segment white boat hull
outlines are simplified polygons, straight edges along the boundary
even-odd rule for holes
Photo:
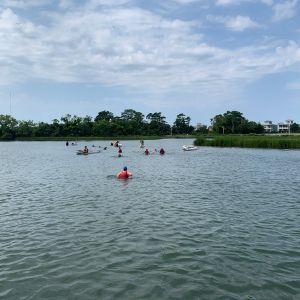
[[[191,151],[198,150],[198,147],[191,145],[185,145],[183,146],[182,147],[183,151]]]

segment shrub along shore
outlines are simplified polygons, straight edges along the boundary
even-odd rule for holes
[[[225,147],[255,148],[285,149],[300,149],[300,135],[259,135],[255,136],[245,135],[223,135],[221,136],[208,136],[198,137],[194,142],[195,145],[200,146]]]
[[[115,141],[120,140],[118,141],[131,140],[149,140],[168,139],[172,138],[181,139],[192,139],[197,137],[197,135],[168,135],[156,136],[152,135],[154,136],[113,136],[109,137],[97,136],[74,136],[52,137],[18,137],[13,141],[67,141],[71,142],[78,141]],[[0,137],[0,141],[8,141],[5,139],[1,139]]]

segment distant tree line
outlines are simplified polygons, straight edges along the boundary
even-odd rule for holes
[[[40,122],[36,123],[32,121],[18,121],[10,115],[0,115],[0,138],[10,140],[20,137],[76,137],[101,136],[105,137],[124,136],[142,136],[178,134],[190,134],[194,132],[194,127],[190,125],[191,118],[182,113],[177,116],[175,122],[171,127],[166,121],[166,117],[160,112],[149,113],[146,117],[143,113],[130,109],[125,109],[120,116],[115,116],[111,111],[100,111],[94,119],[90,116],[81,117],[74,115],[67,114],[59,119],[54,119],[52,123]]]
[[[0,115],[0,139],[12,140],[20,137],[24,138],[41,137],[80,137],[99,136],[103,137],[126,136],[160,136],[174,134],[205,134],[209,132],[220,134],[243,134],[254,133],[259,134],[264,132],[264,128],[261,124],[247,120],[239,111],[228,111],[222,115],[220,114],[211,119],[211,125],[209,128],[204,125],[196,129],[190,124],[191,118],[182,113],[177,115],[176,119],[172,125],[168,124],[164,115],[160,112],[156,112],[150,113],[145,116],[143,113],[130,109],[125,109],[120,116],[115,116],[112,112],[104,110],[99,112],[94,119],[90,116],[81,117],[74,115],[67,114],[59,119],[55,119],[50,123],[45,122],[19,121],[9,115]],[[291,132],[300,132],[300,128],[298,124],[294,123],[291,127]]]
[[[253,121],[250,121],[245,118],[241,112],[235,111],[228,111],[222,115],[220,114],[211,119],[212,129],[215,133],[226,134],[245,134],[254,133],[259,134],[264,132],[264,127],[260,124]]]

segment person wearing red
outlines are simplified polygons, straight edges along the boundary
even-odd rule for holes
[[[150,153],[148,149],[145,150],[145,155],[149,155]]]
[[[128,172],[126,165],[123,169],[123,171],[122,171],[117,174],[117,178],[120,179],[129,179],[127,178],[132,177],[133,174],[130,172]]]
[[[161,154],[159,155],[164,155],[165,153],[165,151],[162,147],[159,152]]]

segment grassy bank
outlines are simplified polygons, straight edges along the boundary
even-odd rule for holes
[[[101,137],[97,136],[79,137],[72,136],[60,137],[21,137],[14,139],[17,141],[90,141],[101,140],[105,141],[128,140],[152,140],[163,139],[176,138],[180,139],[189,138],[196,138],[196,136],[194,135],[168,135],[164,136],[129,136]]]
[[[223,135],[225,136],[199,137],[194,141],[194,144],[200,146],[225,147],[230,147],[253,148],[261,148],[284,149],[300,149],[300,136],[281,136],[273,136],[263,135],[259,136],[237,135]]]

